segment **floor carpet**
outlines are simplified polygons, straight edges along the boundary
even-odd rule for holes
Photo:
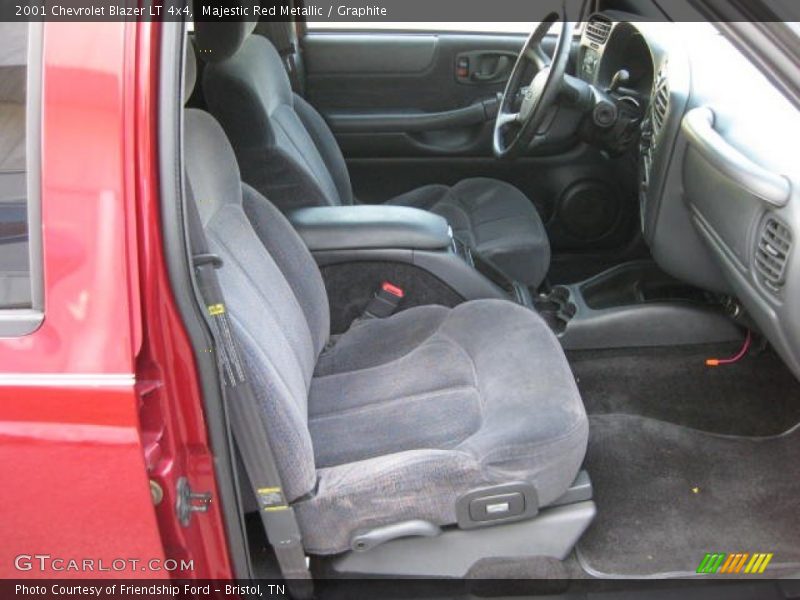
[[[771,351],[752,355],[735,365],[710,370],[703,364],[706,358],[734,354],[736,346],[696,347],[683,348],[569,352],[569,358],[590,417],[590,440],[585,464],[592,478],[598,515],[563,568],[569,578],[692,576],[706,552],[770,552],[775,554],[765,576],[800,574],[800,513],[797,509],[800,481],[796,471],[800,456],[800,384]],[[503,576],[544,577],[529,564],[503,560]],[[494,564],[473,577],[498,577]]]
[[[610,350],[570,352],[568,356],[587,410],[591,414],[630,414],[648,417],[714,433],[748,436],[768,436],[783,433],[800,421],[800,383],[772,351],[752,353],[736,364],[714,368],[705,367],[705,359],[713,357],[722,358],[737,353],[736,344],[663,348]]]
[[[796,472],[800,459],[800,428],[779,437],[757,438],[722,436],[639,416],[627,415],[592,415],[590,426],[590,440],[586,464],[593,481],[598,509],[596,520],[578,544],[578,558],[589,573],[626,576],[680,575],[694,573],[706,552],[771,552],[775,555],[767,574],[800,562],[800,512],[797,508],[797,499],[800,495],[800,480]]]

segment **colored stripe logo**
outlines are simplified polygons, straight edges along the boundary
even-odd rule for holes
[[[773,557],[773,553],[706,553],[699,565],[696,572],[699,574],[759,574],[764,572]]]

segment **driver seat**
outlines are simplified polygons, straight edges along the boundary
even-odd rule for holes
[[[333,135],[323,118],[307,101],[292,92],[290,82],[278,52],[265,36],[252,35],[256,22],[197,22],[195,40],[201,57],[207,64],[203,74],[203,92],[209,109],[222,125],[235,150],[244,180],[286,213],[301,207],[350,205],[356,203],[345,161]],[[533,203],[517,188],[503,181],[487,178],[469,178],[453,186],[427,185],[387,200],[385,204],[413,207],[430,211],[446,218],[456,237],[510,278],[531,287],[537,288],[546,276],[550,262],[550,245],[544,225]]]

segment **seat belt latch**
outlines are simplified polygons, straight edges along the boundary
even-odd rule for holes
[[[394,314],[405,296],[404,290],[388,281],[384,281],[366,308],[365,315],[369,318],[385,318]]]

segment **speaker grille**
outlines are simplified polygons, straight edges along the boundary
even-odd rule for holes
[[[558,207],[558,219],[565,231],[575,240],[583,242],[596,241],[612,233],[620,218],[621,206],[619,196],[604,183],[598,180],[591,179],[577,182],[566,189],[559,200]]]

